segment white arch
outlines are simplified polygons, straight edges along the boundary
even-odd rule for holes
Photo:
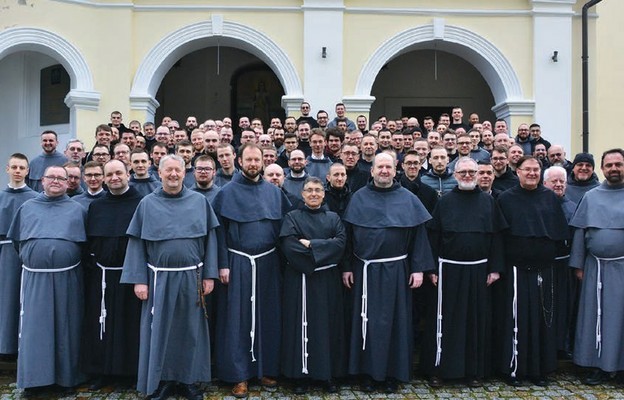
[[[217,45],[239,48],[256,56],[266,63],[275,72],[285,91],[284,101],[290,98],[302,98],[302,88],[300,79],[294,66],[286,54],[276,43],[263,33],[257,30],[239,23],[224,21],[221,15],[213,15],[211,21],[204,21],[184,27],[166,36],[149,51],[142,61],[135,75],[130,95],[131,107],[135,109],[142,109],[152,116],[159,105],[155,99],[156,93],[164,77],[177,60],[194,51],[210,46]]]
[[[511,113],[518,114],[531,114],[534,106],[534,102],[525,100],[519,79],[511,64],[500,50],[489,41],[473,32],[463,28],[454,26],[444,26],[444,19],[434,19],[433,24],[408,29],[397,34],[380,45],[366,62],[359,75],[353,98],[370,99],[373,84],[381,68],[392,59],[405,52],[422,49],[436,49],[446,51],[462,57],[474,65],[483,76],[492,91],[496,104],[493,109],[502,116],[507,116]]]
[[[78,49],[64,38],[53,32],[38,28],[19,27],[10,28],[0,32],[0,59],[17,52],[24,51],[36,51],[47,55],[59,61],[67,71],[71,79],[71,89],[65,100],[68,107],[96,110],[99,106],[100,94],[94,90],[92,74],[84,57]]]

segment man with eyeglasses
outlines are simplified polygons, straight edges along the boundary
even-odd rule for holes
[[[395,160],[390,154],[380,153],[375,158],[371,172],[372,182],[353,194],[343,219],[348,233],[350,254],[343,270],[343,283],[351,292],[353,306],[351,318],[352,326],[350,341],[349,374],[364,375],[360,390],[371,393],[379,385],[388,393],[397,392],[399,382],[409,382],[412,372],[413,340],[411,319],[412,295],[411,290],[420,287],[423,281],[423,271],[431,270],[434,265],[424,223],[431,218],[419,199],[395,181],[396,171]]]
[[[443,141],[443,145],[446,150],[449,159],[449,163],[458,158],[457,143],[457,135],[454,131],[449,129],[444,133],[442,137]]]
[[[131,151],[129,146],[123,143],[119,143],[114,146],[113,151],[113,158],[122,162],[128,166],[130,166],[130,151]]]
[[[328,114],[327,112],[323,110],[319,110],[317,113],[317,119],[318,127],[322,129],[327,129],[329,120],[328,118]]]
[[[345,142],[343,143],[340,156],[342,163],[345,167],[347,174],[347,182],[352,192],[354,193],[367,184],[370,177],[370,169],[366,171],[357,166],[360,158],[360,151],[357,145]]]
[[[15,361],[18,353],[18,339],[20,304],[20,279],[21,263],[12,241],[7,239],[7,235],[11,222],[19,207],[26,201],[36,197],[37,193],[27,186],[25,182],[28,174],[28,159],[24,154],[14,153],[9,158],[5,169],[9,179],[7,187],[0,191],[0,241],[0,321],[4,321],[0,326],[0,361]]]
[[[162,184],[150,170],[150,161],[147,153],[143,150],[136,149],[131,153],[130,160],[131,158],[132,173],[129,180],[129,186],[133,187],[142,197],[147,195],[162,187]],[[154,151],[158,151],[158,145],[155,145],[152,150]],[[157,160],[160,161],[160,156]],[[164,157],[166,153],[162,155]]]
[[[92,379],[89,390],[97,390],[120,381],[124,377],[132,377],[137,374],[138,364],[141,302],[134,294],[133,286],[119,283],[128,240],[126,231],[136,208],[142,197],[137,191],[129,186],[129,173],[125,164],[117,160],[113,160],[105,165],[85,166],[85,176],[97,172],[110,190],[99,198],[94,200],[88,208],[87,221],[88,253],[92,255],[84,265],[85,295],[85,320],[82,339],[82,347],[89,350],[82,352],[82,370],[91,375]]]
[[[408,150],[405,154],[402,163],[402,168],[403,172],[399,179],[400,184],[418,197],[429,213],[432,213],[438,198],[436,191],[429,186],[422,183],[420,178],[420,174],[422,171],[420,158],[418,154],[415,150]]]
[[[106,192],[103,188],[103,165],[95,161],[91,161],[85,164],[83,174],[84,183],[86,184],[87,188],[84,192],[73,197],[73,200],[77,201],[88,210],[90,204],[95,200],[104,196]]]
[[[310,128],[318,128],[319,126],[318,122],[310,115],[309,115],[311,111],[311,107],[309,103],[307,102],[303,102],[300,107],[301,113],[302,114],[296,121],[297,125],[298,125],[303,122],[307,122],[310,126]]]
[[[22,278],[18,366],[17,371],[17,387],[25,390],[25,396],[51,397],[49,390],[59,390],[49,385],[58,385],[66,393],[83,380],[79,367],[79,355],[84,303],[81,260],[82,254],[82,243],[86,242],[85,222],[86,210],[66,195],[68,184],[68,172],[62,166],[51,166],[46,169],[42,177],[43,192],[24,204],[18,209],[7,234],[7,239],[12,240],[22,262]]]
[[[497,200],[509,227],[504,233],[504,246],[506,265],[504,282],[506,289],[505,296],[494,300],[503,304],[503,311],[498,323],[504,328],[499,333],[502,340],[502,349],[494,349],[493,354],[498,354],[502,373],[507,376],[510,385],[520,386],[525,378],[538,386],[548,386],[547,376],[557,369],[556,325],[558,309],[556,305],[559,294],[555,281],[555,267],[557,258],[566,254],[565,241],[569,239],[569,227],[557,196],[541,184],[541,165],[533,156],[523,156],[518,162],[517,169],[519,184],[500,194]]]
[[[492,186],[493,188],[502,192],[518,184],[518,178],[509,167],[509,162],[507,154],[507,149],[503,147],[495,147],[492,152],[491,163],[494,169],[495,176],[494,181]]]
[[[221,188],[214,183],[214,179],[216,171],[214,159],[207,155],[203,155],[196,158],[194,165],[195,169],[194,171],[195,183],[190,189],[204,195],[212,204],[212,201]]]
[[[31,160],[27,183],[30,188],[37,192],[41,192],[43,189],[41,179],[46,169],[50,166],[61,166],[68,161],[66,157],[57,150],[58,142],[58,137],[56,132],[49,130],[41,132],[41,146],[44,152]]]
[[[421,367],[429,376],[429,384],[433,387],[440,387],[445,379],[466,379],[469,387],[480,387],[484,378],[490,375],[489,365],[491,316],[488,287],[498,280],[504,268],[503,242],[501,232],[508,226],[494,198],[477,187],[478,166],[476,161],[466,156],[461,156],[457,161],[454,175],[458,185],[438,201],[431,220],[427,225],[433,255],[438,267],[428,275],[437,290],[437,311],[429,313],[424,335]]]
[[[84,189],[81,187],[82,179],[82,172],[80,167],[71,162],[68,162],[63,165],[67,172],[67,187],[66,194],[71,198],[78,195],[84,193]]]
[[[72,139],[66,144],[65,154],[66,158],[71,162],[81,167],[83,161],[84,155],[85,157],[84,145],[81,140],[77,139]]]
[[[523,151],[523,153],[528,155],[533,154],[535,143],[530,133],[530,129],[528,124],[523,123],[518,126],[517,130],[517,134],[515,138],[515,143],[521,147]]]
[[[457,150],[458,158],[449,163],[448,167],[452,173],[455,169],[455,166],[460,157],[471,157],[471,151],[473,147],[472,143],[472,139],[470,137],[467,133],[462,133],[457,138]]]

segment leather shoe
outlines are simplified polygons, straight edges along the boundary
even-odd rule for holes
[[[329,380],[324,382],[324,388],[327,393],[336,393],[338,392],[338,388],[336,384],[333,380]]]
[[[539,377],[535,377],[531,378],[531,382],[535,385],[537,386],[544,387],[548,386],[548,381],[545,376],[537,376]]]
[[[94,379],[90,385],[89,384],[88,389],[91,391],[96,391],[101,389],[109,384],[109,379],[106,378],[108,377],[102,376],[98,376],[98,377]]]
[[[277,380],[269,377],[268,377],[265,376],[260,379],[260,384],[265,387],[270,388],[272,388],[277,387],[278,383]]]
[[[247,381],[243,381],[238,383],[233,387],[232,391],[232,395],[237,398],[244,398],[248,397],[248,386]]]
[[[204,396],[203,392],[197,385],[180,383],[178,386],[178,394],[183,397],[189,400],[203,400]]]
[[[472,378],[468,380],[467,385],[470,387],[475,388],[482,387],[482,382],[477,378]]]
[[[23,392],[22,397],[27,398],[39,398],[48,397],[48,392],[49,386],[42,386],[38,387],[35,387],[25,388]]]
[[[302,395],[307,393],[308,389],[307,385],[304,380],[300,379],[298,379],[294,381],[293,392],[293,394],[298,395]]]
[[[522,382],[516,377],[509,377],[507,380],[507,384],[510,386],[516,387],[520,387],[522,386]]]
[[[384,384],[384,391],[387,393],[395,393],[398,389],[398,383],[395,379],[391,378],[387,378]]]
[[[176,386],[175,382],[171,381],[161,382],[156,392],[149,396],[148,395],[148,399],[155,400],[166,400],[174,394]]]
[[[375,389],[372,379],[368,378],[365,378],[362,382],[360,386],[360,390],[363,392],[368,392],[368,393],[376,391],[375,390]]]
[[[443,380],[440,378],[436,376],[434,376],[429,379],[429,386],[434,388],[438,388],[443,386]]]
[[[609,374],[599,369],[596,369],[588,375],[583,381],[584,384],[592,386],[599,385],[599,384],[603,383],[609,379]]]

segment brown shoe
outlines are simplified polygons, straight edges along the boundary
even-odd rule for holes
[[[268,388],[272,388],[277,387],[278,383],[275,379],[268,377],[264,376],[266,377],[262,377],[260,381],[261,385]]]
[[[233,387],[232,392],[233,396],[237,398],[247,398],[248,396],[248,386],[247,381],[243,381],[238,383]]]

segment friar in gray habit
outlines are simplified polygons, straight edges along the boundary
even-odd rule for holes
[[[6,236],[13,242],[23,263],[22,267],[20,332],[17,377],[17,387],[37,392],[42,387],[54,384],[64,387],[72,387],[83,381],[78,366],[83,307],[83,290],[81,261],[82,249],[81,243],[86,242],[85,224],[86,210],[78,203],[70,199],[66,194],[68,182],[66,170],[62,167],[54,166],[47,168],[42,178],[44,192],[27,201],[18,210]]]
[[[19,296],[21,264],[17,253],[12,245],[12,241],[7,239],[6,235],[17,209],[26,201],[38,195],[24,183],[29,170],[28,159],[24,154],[16,153],[9,157],[6,169],[9,179],[8,186],[0,192],[0,356],[2,360],[15,360],[18,350]]]
[[[184,187],[185,165],[183,159],[172,154],[161,158],[158,170],[164,187],[144,197],[138,206],[127,231],[129,240],[121,278],[121,282],[134,284],[134,291],[138,298],[144,301],[141,316],[139,363],[137,390],[153,397],[165,399],[176,391],[188,399],[202,399],[203,395],[195,383],[211,381],[209,325],[206,317],[203,296],[211,293],[217,273],[217,240],[215,232],[218,222],[207,199],[203,196]]]

